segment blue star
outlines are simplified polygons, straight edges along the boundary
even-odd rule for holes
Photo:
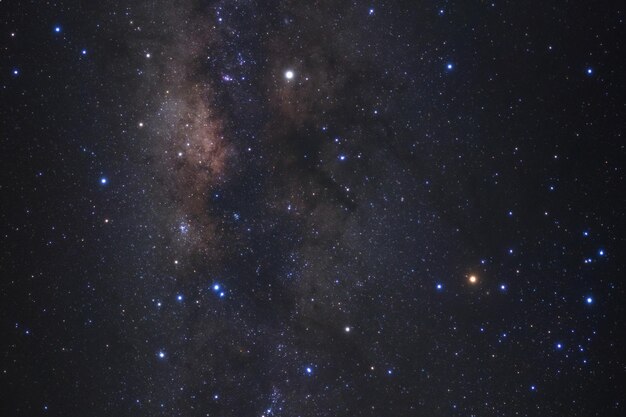
[[[57,25],[57,26],[54,27],[54,32],[57,33],[61,33],[62,29],[61,27]]]
[[[593,304],[594,301],[592,297],[591,296],[587,296],[585,300],[585,302],[589,305]]]
[[[88,50],[84,49],[82,50],[81,51],[82,56],[83,55],[87,55],[87,51]]]
[[[531,391],[536,391],[536,387],[535,385],[531,385],[530,388]]]
[[[108,183],[108,179],[106,177],[102,177],[100,180],[100,182],[103,186],[104,185]]]
[[[372,8],[371,7],[368,11],[368,15],[370,15],[370,16],[374,14],[374,9]]]
[[[449,71],[453,70],[454,66],[452,63],[447,63],[446,65],[446,69]]]
[[[183,300],[183,295],[179,294],[180,295],[177,295],[176,299],[178,300],[176,301],[182,302]]]
[[[594,71],[593,68],[589,67],[587,67],[586,72],[587,75],[589,76],[593,75]]]
[[[213,286],[213,290],[215,291],[219,291],[221,287],[220,286],[219,284],[214,284]]]
[[[507,288],[505,284],[501,284],[500,286],[500,290],[502,291],[506,291]]]
[[[443,289],[443,285],[441,283],[437,283],[436,285],[436,289],[438,290],[442,290]]]
[[[345,161],[346,160],[346,156],[342,154],[343,155],[339,155],[338,159],[341,161]]]
[[[599,249],[601,250],[598,250],[598,255],[600,256],[604,256],[605,254],[604,250],[603,249]]]
[[[18,76],[19,74],[19,70],[16,68],[15,67],[12,71],[12,75],[14,76]]]
[[[312,367],[308,366],[310,367],[306,367],[305,370],[308,375],[311,375],[313,371]]]
[[[165,357],[166,355],[164,351],[159,351],[157,355],[160,359],[166,358]]]
[[[587,231],[583,231],[583,235],[584,237],[588,237],[589,236],[589,232]]]
[[[556,342],[556,348],[557,350],[561,350],[563,347],[562,343],[558,342],[557,344]]]

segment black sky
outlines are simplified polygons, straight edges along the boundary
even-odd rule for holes
[[[0,325],[0,415],[14,416],[624,416],[624,241],[624,6],[616,2],[315,1],[40,1],[0,2],[0,168]]]

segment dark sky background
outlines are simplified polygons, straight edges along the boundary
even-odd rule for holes
[[[429,416],[626,416],[624,241],[625,12],[621,2],[471,1],[164,1],[5,1],[0,2],[0,203],[0,416]]]

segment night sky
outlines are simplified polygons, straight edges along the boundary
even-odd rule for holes
[[[624,253],[626,74],[626,9],[620,1],[498,1],[190,0],[64,1],[6,0],[0,2],[0,416],[232,416],[236,417],[415,416],[626,416],[626,385]]]

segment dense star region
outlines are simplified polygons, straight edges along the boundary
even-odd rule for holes
[[[624,233],[625,7],[620,2],[456,1],[233,0],[49,1],[0,0],[0,172],[0,378],[1,416],[235,416],[239,417],[406,416],[626,416]]]

